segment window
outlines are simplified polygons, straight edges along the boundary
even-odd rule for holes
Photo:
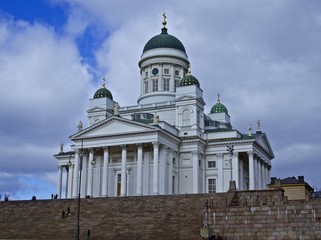
[[[145,72],[145,76],[147,79],[148,75],[148,71]]]
[[[164,69],[164,74],[169,74],[169,69]]]
[[[175,76],[179,76],[179,70],[175,70]]]
[[[199,160],[199,167],[201,167],[201,160]]]
[[[172,164],[175,165],[176,163],[176,161],[174,157],[172,160]]]
[[[208,168],[216,168],[216,161],[208,161]]]
[[[179,80],[175,80],[175,91],[178,86],[179,88],[180,82]]]
[[[158,91],[158,79],[153,79],[152,82],[152,91]]]
[[[182,124],[183,126],[187,126],[190,125],[190,111],[186,109],[186,110],[183,111],[182,118]]]
[[[216,193],[216,179],[208,179],[208,193]]]
[[[197,126],[200,126],[200,112],[201,111],[197,110]]]
[[[163,79],[163,91],[169,91],[169,83],[170,79]]]
[[[144,84],[144,93],[148,93],[148,81],[145,81]]]

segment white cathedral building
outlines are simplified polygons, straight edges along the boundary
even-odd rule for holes
[[[256,190],[265,189],[270,180],[271,161],[274,156],[266,134],[260,130],[259,120],[256,132],[252,132],[251,126],[247,134],[243,134],[232,127],[228,110],[221,102],[219,96],[208,114],[204,113],[205,104],[201,84],[191,73],[189,67],[190,63],[184,46],[179,39],[169,34],[166,27],[166,18],[164,14],[163,27],[160,34],[153,37],[146,44],[143,50],[139,64],[141,76],[140,83],[140,94],[136,105],[119,107],[118,103],[114,100],[111,92],[106,87],[104,82],[89,101],[88,113],[88,126],[83,128],[81,122],[78,127],[78,131],[69,137],[73,142],[72,151],[64,152],[62,146],[59,153],[53,156],[58,160],[58,173],[57,190],[58,198],[77,198],[80,190],[80,197],[103,197],[211,193],[229,191],[229,181],[234,180],[237,190]]]

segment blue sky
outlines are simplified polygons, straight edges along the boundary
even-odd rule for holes
[[[0,0],[0,112],[0,194],[9,193],[11,199],[30,199],[34,194],[39,198],[47,198],[56,191],[57,163],[53,157],[59,150],[60,143],[64,143],[66,151],[71,143],[67,137],[74,133],[79,119],[86,123],[86,111],[88,100],[100,86],[102,77],[107,75],[107,87],[121,106],[135,105],[139,95],[139,69],[137,65],[145,43],[153,36],[160,33],[162,14],[166,10],[169,33],[179,38],[186,48],[192,67],[192,72],[199,80],[204,93],[206,114],[216,102],[218,91],[222,102],[229,110],[233,127],[244,133],[251,122],[253,126],[261,118],[261,127],[267,134],[275,154],[271,175],[281,178],[302,175],[313,186],[321,188],[321,129],[319,124],[321,120],[321,2],[316,0],[273,0],[269,1],[257,0],[239,1],[235,0],[191,1],[158,1],[142,0],[138,1],[80,0]]]

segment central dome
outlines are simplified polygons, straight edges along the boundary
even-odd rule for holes
[[[150,39],[146,44],[143,50],[143,53],[149,50],[159,48],[171,48],[179,50],[185,53],[186,53],[184,45],[182,44],[180,40],[173,36],[167,33],[167,28],[163,26],[161,34],[155,36]]]

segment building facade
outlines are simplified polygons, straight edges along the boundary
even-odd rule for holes
[[[113,99],[112,93],[103,85],[89,101],[88,114],[88,126],[83,127],[81,122],[78,127],[78,131],[69,137],[73,142],[72,151],[64,152],[62,146],[60,153],[53,156],[58,160],[58,170],[57,193],[59,198],[70,198],[77,197],[80,190],[81,197],[89,196],[94,197],[180,194],[227,192],[230,180],[235,181],[237,190],[252,190],[265,189],[270,178],[271,162],[274,156],[266,134],[260,130],[260,121],[254,133],[250,128],[248,134],[243,134],[232,127],[228,110],[221,102],[219,97],[208,115],[203,112],[205,104],[201,85],[197,78],[191,74],[190,65],[184,46],[179,39],[169,34],[166,27],[166,17],[164,17],[163,27],[160,34],[153,37],[145,45],[139,64],[141,76],[140,83],[140,94],[136,105],[120,107]]]

